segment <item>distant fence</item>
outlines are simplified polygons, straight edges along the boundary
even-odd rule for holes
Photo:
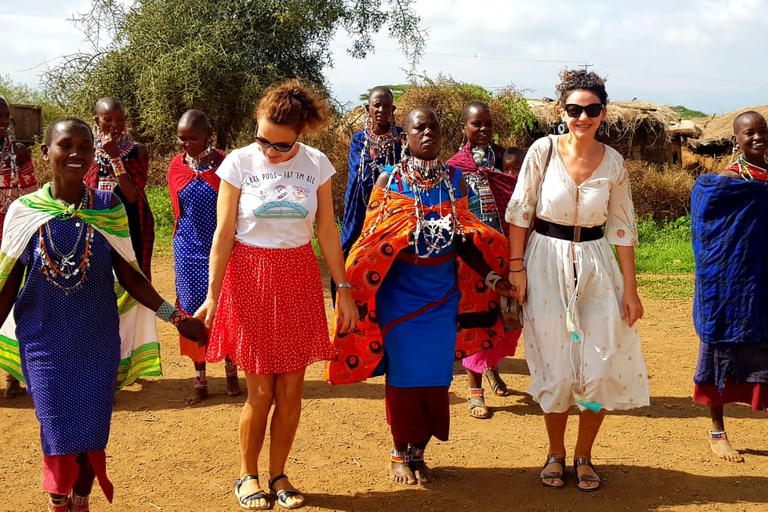
[[[10,104],[10,112],[13,123],[14,136],[16,141],[29,145],[41,139],[43,132],[43,116],[42,107],[30,105],[26,105]]]

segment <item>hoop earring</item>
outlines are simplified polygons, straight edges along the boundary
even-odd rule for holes
[[[565,134],[567,130],[567,126],[565,121],[561,121],[557,126],[557,132],[560,136],[561,135]]]
[[[602,137],[606,134],[607,128],[607,123],[604,121],[602,121],[599,126],[597,133],[597,135]]]

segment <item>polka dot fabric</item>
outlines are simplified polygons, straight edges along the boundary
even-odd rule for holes
[[[240,368],[249,373],[270,374],[301,371],[313,362],[335,358],[337,351],[330,343],[323,295],[321,274],[311,244],[289,249],[264,249],[237,243],[234,248],[226,271],[206,357],[207,362],[219,362],[229,353]]]
[[[217,193],[211,185],[203,179],[198,177],[189,182],[178,194],[179,204],[179,214],[173,240],[177,296],[181,310],[192,316],[202,304],[207,294],[209,270],[209,258],[213,236],[216,226],[216,211]],[[195,362],[204,362],[206,349],[180,335],[180,353],[189,357]]]
[[[100,233],[94,232],[90,267],[81,286],[67,294],[46,280],[38,253],[39,235],[35,234],[21,260],[27,268],[27,279],[14,306],[22,368],[40,425],[43,453],[47,456],[74,454],[105,449],[109,437],[111,417],[120,356],[119,322],[111,262],[111,246]],[[77,244],[80,219],[52,219],[49,223],[54,245],[59,252],[67,253]],[[92,190],[95,195],[94,209],[109,208],[112,193]],[[80,261],[84,246],[85,232],[77,247],[74,260]],[[49,254],[54,253],[46,235]]]

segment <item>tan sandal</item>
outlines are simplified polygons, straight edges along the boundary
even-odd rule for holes
[[[486,367],[483,371],[483,375],[494,394],[498,396],[508,396],[508,388],[506,384],[502,379],[498,372],[498,367]]]
[[[480,388],[478,389],[470,389],[470,393],[468,397],[468,412],[471,417],[479,419],[487,419],[491,416],[490,411],[486,405],[484,399],[484,390]]]

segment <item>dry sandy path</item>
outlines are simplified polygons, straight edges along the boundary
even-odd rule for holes
[[[600,493],[588,494],[577,492],[571,471],[566,490],[543,489],[537,478],[545,455],[546,438],[540,411],[522,392],[529,380],[523,354],[503,362],[500,370],[517,394],[487,400],[496,413],[491,420],[472,419],[467,416],[464,396],[467,383],[459,368],[452,389],[452,429],[449,443],[432,442],[427,457],[440,471],[440,479],[426,488],[396,486],[387,480],[389,440],[383,401],[384,390],[382,378],[351,386],[331,387],[321,381],[321,365],[308,368],[301,424],[287,471],[295,484],[307,494],[307,511],[478,510],[490,511],[523,510],[768,510],[768,423],[763,415],[740,405],[727,408],[727,427],[735,446],[745,454],[745,462],[737,465],[715,459],[707,447],[708,410],[691,403],[692,380],[698,344],[691,322],[691,301],[645,299],[646,318],[639,324],[651,382],[651,407],[609,415],[596,444],[594,461],[606,484]],[[176,336],[171,327],[161,325],[165,378],[143,380],[117,395],[109,452],[109,471],[116,487],[114,504],[110,507],[97,489],[92,502],[94,511],[212,511],[239,510],[231,490],[239,469],[237,422],[243,398],[227,398],[222,364],[210,368],[210,400],[190,407],[183,400],[192,387],[192,363],[178,355]],[[30,397],[0,401],[0,511],[42,511],[39,433]],[[173,271],[170,256],[160,256],[153,271],[159,291],[167,298],[173,297]],[[567,436],[569,450],[576,439],[572,427]]]

